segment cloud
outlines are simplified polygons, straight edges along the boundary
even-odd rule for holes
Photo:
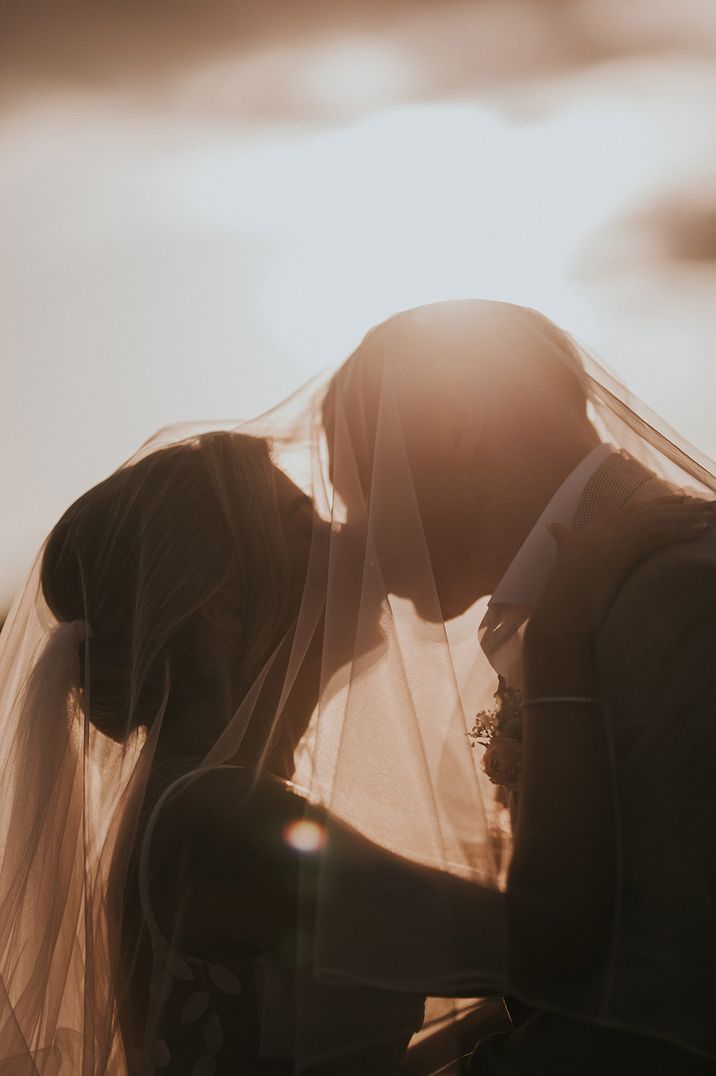
[[[686,0],[678,5],[662,0],[438,0],[212,0],[199,4],[176,0],[169,6],[149,5],[142,0],[116,5],[41,0],[37,3],[6,5],[0,42],[0,77],[6,109],[28,94],[46,93],[58,86],[123,93],[138,98],[173,98],[178,106],[265,116],[306,117],[372,107],[382,93],[382,103],[456,94],[485,87],[529,80],[569,69],[587,67],[619,56],[685,51],[700,55],[716,52],[716,9],[710,0]],[[392,75],[385,63],[386,49],[396,59]],[[380,83],[372,95],[367,92],[373,72]]]

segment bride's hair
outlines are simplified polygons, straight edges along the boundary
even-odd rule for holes
[[[286,550],[275,496],[274,471],[266,441],[233,433],[210,433],[155,452],[120,469],[83,495],[66,511],[49,536],[42,558],[41,580],[45,601],[60,622],[85,621],[85,639],[79,645],[79,692],[92,723],[109,738],[122,743],[137,726],[148,726],[178,686],[196,683],[203,673],[193,647],[198,612],[217,608],[222,627],[236,636],[240,679],[250,678],[266,653],[281,618],[286,591]]]

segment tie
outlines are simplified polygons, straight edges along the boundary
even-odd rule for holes
[[[621,453],[615,453],[606,460],[588,482],[580,498],[575,514],[573,526],[578,531],[604,518],[632,501],[648,500],[673,492],[674,488],[632,458]],[[522,645],[525,625],[532,611],[531,607],[519,605],[494,604],[489,606],[478,632],[481,647],[491,665],[506,681],[510,687],[520,688],[522,681]]]
[[[488,607],[486,614],[479,627],[478,635],[481,647],[490,664],[497,673],[504,678],[508,686],[519,689],[521,685],[522,671],[522,645],[523,627],[526,623],[530,610],[523,606],[502,604],[496,604]]]

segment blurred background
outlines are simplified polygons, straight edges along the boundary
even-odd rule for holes
[[[95,4],[39,2],[0,7],[0,256],[1,454],[0,612],[8,606],[45,532],[72,499],[115,467],[161,425],[190,418],[246,418],[274,404],[318,371],[338,363],[371,325],[398,309],[437,299],[481,295],[535,305],[571,330],[688,439],[715,456],[713,335],[716,318],[716,7],[711,0],[267,0],[175,0],[168,6],[133,0]]]

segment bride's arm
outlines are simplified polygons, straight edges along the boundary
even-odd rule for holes
[[[503,895],[499,890],[412,862],[370,841],[354,829],[269,778],[262,778],[247,799],[242,771],[226,768],[206,773],[175,800],[158,825],[152,847],[154,909],[165,937],[172,937],[180,950],[218,952],[228,943],[271,954],[282,961],[296,946],[285,942],[301,934],[310,949],[317,930],[323,947],[329,941],[328,963],[346,972],[315,990],[344,995],[347,1007],[358,1010],[349,983],[368,983],[384,997],[378,1009],[385,1016],[390,1002],[402,1022],[402,1009],[415,1011],[408,995],[478,996],[501,992],[505,948]],[[287,838],[294,824],[307,822],[323,831],[324,846],[316,853],[298,853]]]
[[[237,944],[249,951],[271,954],[283,969],[300,1008],[303,1051],[318,1058],[306,1073],[394,1073],[413,1033],[420,1028],[423,1018],[422,982],[452,995],[463,990],[472,997],[476,974],[460,975],[460,967],[473,968],[476,938],[482,948],[497,950],[486,958],[491,967],[499,966],[500,938],[481,939],[480,921],[500,922],[500,895],[395,856],[270,778],[262,778],[248,797],[243,772],[226,768],[207,773],[177,797],[158,834],[155,885],[156,908],[163,931],[181,950],[196,954],[234,951]],[[321,856],[296,850],[290,839],[293,826],[307,822],[325,837],[330,881],[326,889],[321,878]],[[320,934],[329,943],[328,963],[334,970],[330,979],[315,974],[313,961]]]
[[[657,550],[703,533],[703,512],[674,500],[629,509],[577,536],[562,531],[557,565],[543,598],[532,617],[525,637],[523,766],[514,851],[507,892],[512,980],[524,986],[579,974],[594,966],[605,953],[611,927],[615,864],[613,770],[594,654],[594,638],[616,591],[634,565]],[[551,698],[582,701],[539,702]]]

